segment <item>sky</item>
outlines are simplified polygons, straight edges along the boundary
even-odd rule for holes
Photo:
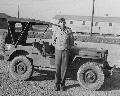
[[[0,13],[5,13],[11,16],[16,17],[17,17],[18,5],[19,3],[20,17],[25,18],[31,18],[36,19],[49,21],[50,20],[56,15],[74,15],[87,16],[91,16],[92,12],[92,8],[93,0],[0,0]],[[120,17],[120,10],[119,12],[120,6],[120,0],[95,0],[95,16],[106,16],[107,13],[109,17]]]

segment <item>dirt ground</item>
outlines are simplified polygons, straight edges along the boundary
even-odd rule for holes
[[[68,78],[69,76],[69,75],[67,75],[67,79],[65,84],[66,86],[66,91],[62,92],[63,91],[57,91],[59,92],[54,91],[54,84],[55,86],[54,80],[54,76],[55,72],[42,71],[35,69],[37,70],[34,70],[32,77],[28,80],[27,81],[23,81],[19,82],[20,81],[13,80],[9,74],[7,63],[3,61],[1,61],[0,66],[0,96],[120,96],[119,93],[120,95],[120,69],[116,69],[111,77],[106,79],[102,87],[97,91],[84,91],[79,85],[78,81],[74,79],[75,74],[71,73],[68,74],[70,74],[70,77],[74,77],[72,78]]]

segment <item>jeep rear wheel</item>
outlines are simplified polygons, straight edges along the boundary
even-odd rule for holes
[[[19,80],[25,80],[29,78],[30,78],[30,77],[32,73],[32,67],[33,67],[30,61],[27,57],[23,56],[17,56],[19,57],[15,57],[10,64],[9,71],[10,69],[10,73],[14,79]]]
[[[80,85],[85,89],[93,91],[94,90],[98,90],[104,82],[104,76],[103,72],[96,62],[88,62],[84,64],[79,68],[79,69],[77,73],[77,80],[78,80]]]

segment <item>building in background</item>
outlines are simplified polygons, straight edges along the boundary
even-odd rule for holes
[[[103,34],[116,35],[120,35],[120,17],[94,17],[93,20],[93,32],[91,33],[98,34]],[[72,29],[73,32],[80,32],[84,33],[89,34],[91,30],[91,21],[92,17],[90,16],[84,16],[68,15],[57,15],[52,19],[58,20],[59,18],[64,17],[66,19],[67,25],[68,26]]]

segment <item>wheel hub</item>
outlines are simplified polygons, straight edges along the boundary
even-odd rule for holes
[[[97,77],[96,73],[92,70],[87,70],[89,71],[85,72],[84,79],[86,83],[94,83],[96,81]]]
[[[21,62],[19,62],[16,66],[16,72],[19,74],[24,74],[26,71],[26,67],[25,63]]]

